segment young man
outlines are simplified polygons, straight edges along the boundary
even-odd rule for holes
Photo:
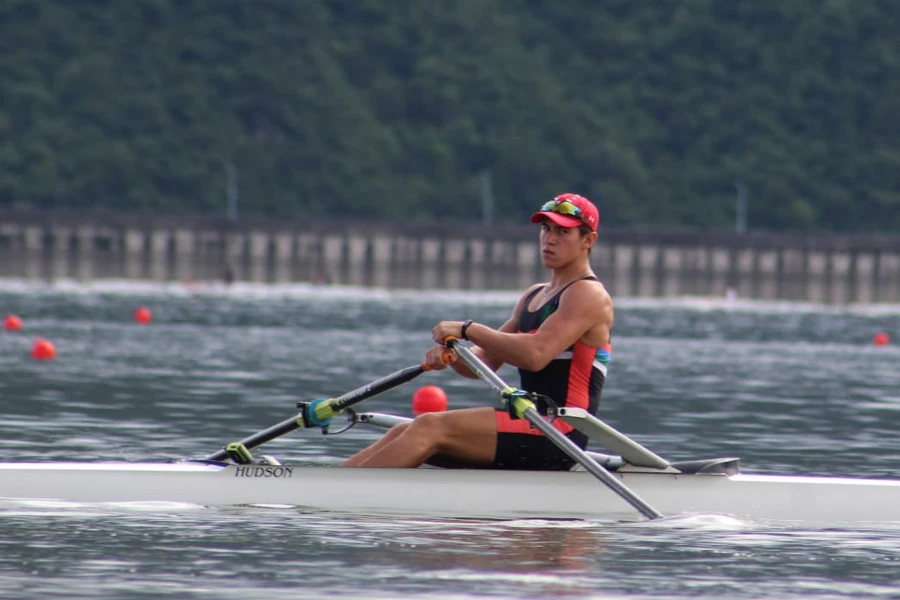
[[[540,242],[542,262],[551,272],[550,282],[531,286],[520,298],[510,318],[498,330],[472,321],[443,321],[434,326],[431,337],[440,345],[450,335],[473,343],[473,351],[494,371],[505,363],[518,367],[522,389],[551,397],[559,406],[576,406],[595,412],[598,406],[610,355],[610,333],[613,323],[613,301],[592,271],[589,261],[590,251],[597,238],[598,210],[588,199],[575,194],[564,194],[547,203],[531,216],[532,223],[541,223]],[[524,419],[512,419],[506,410],[486,406],[419,415],[413,422],[392,427],[380,440],[347,460],[343,466],[370,467],[417,467],[426,462],[437,466],[548,470],[570,469],[574,462]],[[434,369],[443,369],[446,348],[439,345],[426,352],[426,362]],[[587,438],[557,418],[553,425],[584,449]],[[462,376],[475,377],[451,352],[450,366]]]

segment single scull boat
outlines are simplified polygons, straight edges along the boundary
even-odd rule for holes
[[[730,515],[748,519],[829,523],[900,522],[900,480],[741,474],[738,459],[726,458],[670,463],[582,409],[556,408],[548,418],[562,418],[613,454],[572,452],[578,466],[567,472],[511,471],[425,468],[415,469],[375,469],[283,464],[270,457],[254,458],[250,450],[299,427],[328,427],[333,416],[346,412],[350,426],[359,423],[388,428],[404,418],[374,413],[355,413],[350,406],[410,380],[427,370],[420,365],[406,368],[339,397],[300,403],[301,412],[289,419],[201,459],[163,463],[141,462],[97,462],[0,463],[0,499],[31,502],[59,501],[85,503],[166,502],[205,505],[287,505],[308,509],[369,514],[465,518],[634,519],[640,514],[651,519],[666,515],[705,514]],[[506,385],[492,374],[478,373],[498,392],[505,403],[529,420],[541,419],[526,393]],[[466,348],[456,347],[461,358],[469,360]]]
[[[422,469],[358,469],[316,466],[185,461],[173,463],[0,463],[0,497],[27,500],[39,499],[74,502],[176,502],[210,506],[225,505],[288,505],[309,509],[370,514],[484,518],[633,519],[637,516],[628,504],[584,471],[554,472]],[[677,473],[653,472],[615,472],[622,482],[666,515],[701,514],[733,515],[741,518],[835,523],[873,521],[900,521],[900,481],[818,477],[755,475],[734,473],[734,461],[697,461],[693,467],[705,464],[711,472]]]

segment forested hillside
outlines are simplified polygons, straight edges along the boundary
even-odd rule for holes
[[[481,218],[481,173],[491,172],[498,222],[520,222],[538,203],[566,189],[597,199],[604,225],[734,227],[736,181],[746,184],[751,229],[900,230],[900,3],[889,0],[499,0],[6,0],[0,3],[0,209],[58,208],[225,214],[226,164],[236,166],[240,214],[436,220]]]

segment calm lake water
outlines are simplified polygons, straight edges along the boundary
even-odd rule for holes
[[[137,505],[116,506],[0,502],[0,597],[7,599],[72,598],[484,598],[900,598],[900,525],[859,529],[799,527],[710,516],[673,522],[508,521],[375,518],[270,508]],[[426,293],[301,286],[182,287],[123,283],[39,285],[0,281],[0,314],[17,313],[26,325],[21,333],[0,332],[0,448],[4,460],[165,460],[204,455],[295,414],[296,400],[340,394],[399,368],[420,362],[435,320],[471,318],[498,326],[507,316],[516,297],[509,293]],[[874,347],[872,335],[883,330],[900,340],[900,307],[828,307],[698,300],[620,301],[617,305],[613,361],[600,416],[669,460],[740,455],[744,472],[852,475],[896,478],[900,473],[900,353],[897,346]],[[359,427],[330,438],[313,431],[295,432],[264,447],[284,461],[333,464],[377,438],[380,432]],[[435,373],[365,403],[366,409],[410,415],[410,397],[418,384],[433,383],[446,389],[453,408],[494,402],[483,383]],[[59,355],[53,362],[35,362],[28,353],[37,335],[54,341]],[[142,327],[131,318],[138,305],[153,310],[154,323]]]

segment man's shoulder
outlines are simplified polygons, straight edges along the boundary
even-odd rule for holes
[[[571,286],[574,288],[579,288],[587,293],[597,293],[609,295],[608,290],[600,279],[595,277],[587,278],[587,277],[576,282]]]
[[[607,303],[612,304],[612,299],[609,292],[603,283],[598,279],[583,279],[570,286],[571,293],[568,294],[571,300],[578,303],[585,302],[589,302],[593,304],[600,303],[606,304]]]

